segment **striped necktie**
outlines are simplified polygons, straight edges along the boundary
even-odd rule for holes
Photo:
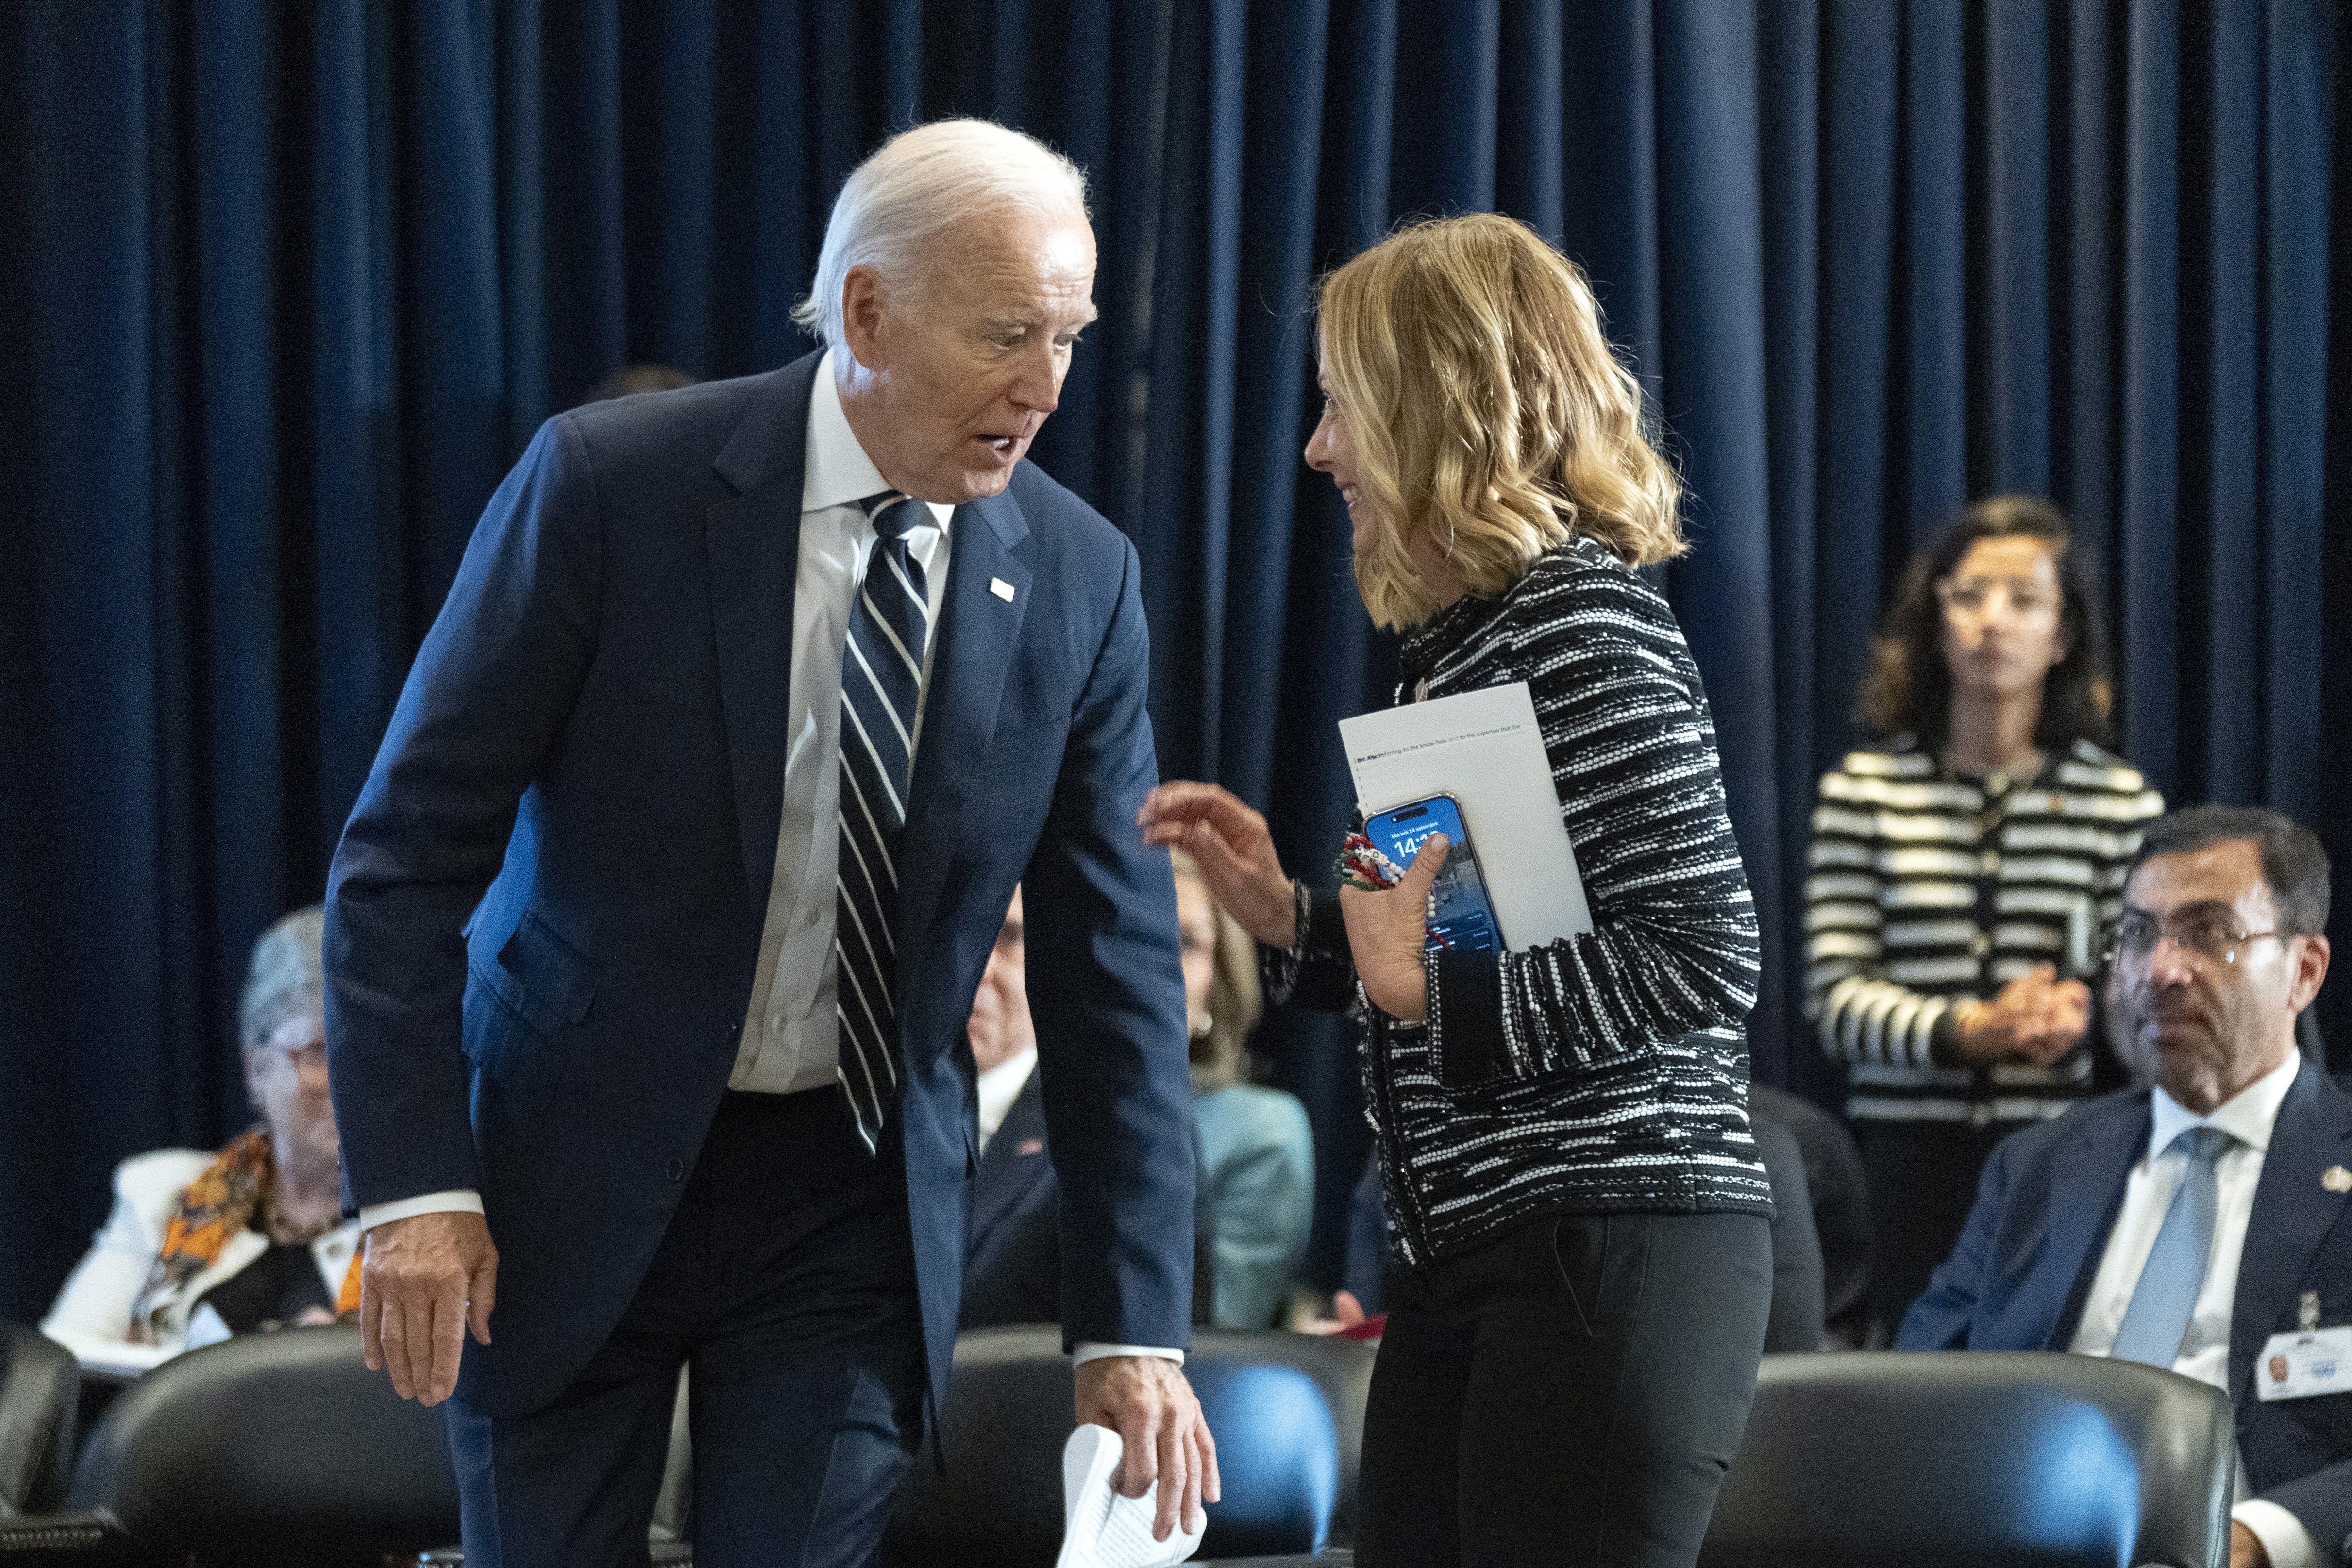
[[[835,950],[837,961],[838,1075],[864,1144],[872,1154],[896,1091],[895,928],[899,882],[895,862],[904,825],[921,672],[929,621],[926,574],[908,549],[904,532],[923,516],[907,497],[892,490],[860,501],[877,535],[851,615],[842,664],[839,827]]]
[[[2187,1168],[2166,1213],[2110,1351],[2113,1359],[2140,1361],[2169,1369],[2178,1358],[2209,1268],[2218,1218],[2218,1159],[2234,1141],[2228,1133],[2209,1125],[2186,1130],[2174,1140],[2187,1155]]]

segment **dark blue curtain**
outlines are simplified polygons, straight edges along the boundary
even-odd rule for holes
[[[2352,362],[2342,68],[2329,0],[1782,0],[1759,8],[1698,0],[1055,0],[320,1],[26,0],[0,9],[0,340],[14,344],[0,461],[0,1314],[35,1316],[102,1214],[110,1164],[147,1146],[217,1144],[246,1117],[230,1021],[245,950],[270,917],[317,896],[334,837],[479,506],[535,424],[625,361],[663,360],[706,377],[771,368],[803,348],[790,322],[840,176],[890,129],[949,111],[994,115],[1063,145],[1093,173],[1103,307],[1036,457],[1129,530],[1146,561],[1162,769],[1220,779],[1268,809],[1292,864],[1320,865],[1349,802],[1333,719],[1385,698],[1390,654],[1353,601],[1340,509],[1297,455],[1311,421],[1311,280],[1409,215],[1491,207],[1521,215],[1588,267],[1690,480],[1696,553],[1664,575],[1712,689],[1737,827],[1768,923],[1768,985],[1752,1025],[1759,1073],[1828,1096],[1835,1087],[1792,1023],[1805,822],[1815,773],[1843,747],[1875,609],[1907,552],[1973,494],[2049,492],[2078,518],[2117,632],[2125,748],[2175,798],[2268,801],[2352,848],[2352,810],[2331,786],[2352,699],[2323,676],[2352,636],[2352,533],[2323,523],[2351,500]],[[1264,1043],[1316,1115],[1326,1217],[1337,1215],[1363,1148],[1350,1060],[1327,1022],[1275,1018]],[[2333,1039],[2352,1040],[2352,983],[2325,998]]]

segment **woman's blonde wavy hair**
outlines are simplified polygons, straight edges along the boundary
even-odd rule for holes
[[[1652,443],[1637,382],[1606,341],[1596,301],[1581,271],[1520,222],[1498,214],[1476,214],[1410,225],[1326,277],[1318,293],[1318,340],[1326,389],[1354,441],[1361,484],[1375,509],[1370,543],[1354,560],[1360,596],[1376,624],[1401,629],[1426,620],[1440,607],[1409,553],[1418,533],[1457,569],[1473,594],[1499,596],[1522,578],[1540,554],[1579,535],[1593,538],[1631,567],[1666,560],[1688,549],[1677,520],[1680,478]]]

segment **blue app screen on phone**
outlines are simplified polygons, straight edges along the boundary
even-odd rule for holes
[[[1452,847],[1433,887],[1427,949],[1459,948],[1469,951],[1496,951],[1502,945],[1475,856],[1454,800],[1442,794],[1379,814],[1367,823],[1367,836],[1401,867],[1408,867],[1427,839],[1442,831]]]

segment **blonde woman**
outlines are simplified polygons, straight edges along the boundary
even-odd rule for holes
[[[1348,502],[1360,595],[1375,622],[1404,632],[1402,702],[1526,680],[1541,720],[1563,820],[1586,881],[1596,929],[1568,941],[1502,954],[1423,953],[1425,897],[1448,846],[1433,838],[1396,890],[1322,894],[1282,871],[1260,815],[1215,786],[1173,781],[1146,802],[1147,837],[1190,852],[1222,903],[1258,940],[1272,996],[1339,1007],[1361,999],[1360,1060],[1392,1229],[1388,1320],[1366,1421],[1360,1564],[1690,1564],[1745,1422],[1769,1307],[1771,1201],[1747,1117],[1744,1020],[1759,973],[1757,923],[1728,821],[1702,683],[1669,609],[1634,570],[1683,553],[1676,477],[1645,436],[1636,383],[1611,352],[1583,276],[1521,224],[1483,214],[1408,227],[1327,278],[1318,309],[1324,412],[1306,454]]]
[[[1275,1325],[1310,1238],[1314,1202],[1314,1156],[1311,1127],[1300,1100],[1286,1091],[1251,1082],[1247,1040],[1263,1009],[1255,944],[1241,925],[1219,907],[1196,862],[1180,850],[1172,855],[1191,1042],[1191,1070],[1204,1186],[1213,1221],[1213,1321],[1220,1327],[1261,1329]]]

